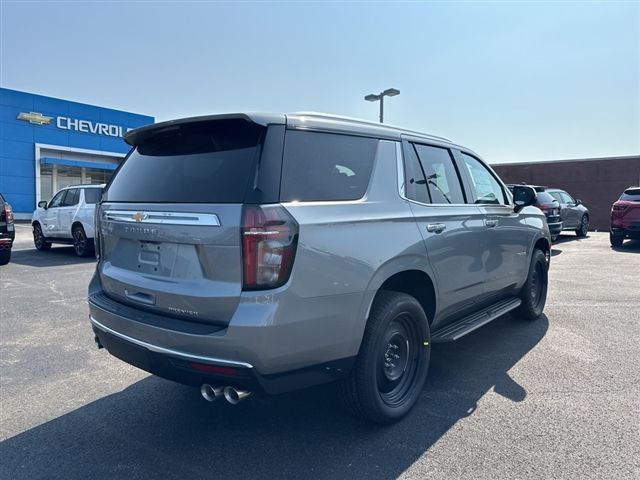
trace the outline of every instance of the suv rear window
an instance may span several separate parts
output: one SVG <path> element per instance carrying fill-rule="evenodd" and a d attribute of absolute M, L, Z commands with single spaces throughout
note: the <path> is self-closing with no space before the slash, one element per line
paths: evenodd
<path fill-rule="evenodd" d="M 180 124 L 163 128 L 135 148 L 116 173 L 107 189 L 106 200 L 116 202 L 210 203 L 242 203 L 249 183 L 253 181 L 254 171 L 265 127 L 239 119 L 231 119 L 187 124 Z"/>
<path fill-rule="evenodd" d="M 537 192 L 536 197 L 536 203 L 539 204 L 551 204 L 555 201 L 557 201 L 550 193 L 546 192 Z"/>
<path fill-rule="evenodd" d="M 322 201 L 355 200 L 362 198 L 368 186 L 378 145 L 378 139 L 345 135 L 289 130 L 286 135 L 281 184 L 280 201 Z"/>
<path fill-rule="evenodd" d="M 631 201 L 640 202 L 640 188 L 631 188 L 633 189 L 628 189 L 624 191 L 624 192 L 620 198 L 620 200 L 627 201 Z"/>

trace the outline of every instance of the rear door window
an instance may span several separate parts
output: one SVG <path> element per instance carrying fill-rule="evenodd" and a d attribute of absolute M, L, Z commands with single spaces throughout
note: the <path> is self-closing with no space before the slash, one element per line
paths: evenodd
<path fill-rule="evenodd" d="M 562 196 L 561 198 L 560 192 L 548 192 L 552 197 L 560 203 L 564 203 L 562 201 Z"/>
<path fill-rule="evenodd" d="M 570 204 L 574 204 L 576 203 L 574 199 L 568 194 L 565 192 L 559 192 L 561 197 L 562 201 L 561 203 Z"/>
<path fill-rule="evenodd" d="M 211 203 L 242 203 L 248 186 L 254 181 L 254 174 L 262 140 L 266 128 L 241 119 L 231 119 L 180 124 L 160 130 L 135 148 L 121 166 L 108 187 L 105 200 L 115 202 Z"/>
<path fill-rule="evenodd" d="M 464 204 L 465 202 L 459 177 L 449 150 L 445 148 L 431 146 L 419 144 L 413 144 L 420 160 L 427 184 L 429 194 L 432 204 Z"/>
<path fill-rule="evenodd" d="M 280 196 L 280 201 L 326 201 L 357 200 L 364 196 L 369 183 L 379 141 L 373 138 L 305 131 L 289 130 L 286 134 Z"/>
<path fill-rule="evenodd" d="M 79 189 L 74 188 L 67 191 L 67 193 L 61 206 L 65 206 L 64 207 L 77 205 L 79 200 Z"/>

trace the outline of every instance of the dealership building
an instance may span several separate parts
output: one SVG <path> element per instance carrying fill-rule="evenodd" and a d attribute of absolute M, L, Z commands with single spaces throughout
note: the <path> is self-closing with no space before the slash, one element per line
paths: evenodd
<path fill-rule="evenodd" d="M 154 117 L 116 110 L 12 90 L 0 87 L 0 191 L 11 204 L 18 219 L 29 219 L 39 200 L 49 200 L 58 189 L 74 184 L 99 184 L 107 182 L 130 148 L 121 138 L 128 130 L 154 122 Z"/>

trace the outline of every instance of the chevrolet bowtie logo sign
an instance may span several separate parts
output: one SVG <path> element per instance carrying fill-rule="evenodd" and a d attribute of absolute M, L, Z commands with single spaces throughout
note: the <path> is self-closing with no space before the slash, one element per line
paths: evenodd
<path fill-rule="evenodd" d="M 27 121 L 32 124 L 41 125 L 46 125 L 51 124 L 53 117 L 44 116 L 40 113 L 34 112 L 23 112 L 18 115 L 17 119 Z"/>
<path fill-rule="evenodd" d="M 136 213 L 132 215 L 132 219 L 136 221 L 136 222 L 140 222 L 148 218 L 148 214 L 146 214 L 142 212 L 136 212 Z"/>

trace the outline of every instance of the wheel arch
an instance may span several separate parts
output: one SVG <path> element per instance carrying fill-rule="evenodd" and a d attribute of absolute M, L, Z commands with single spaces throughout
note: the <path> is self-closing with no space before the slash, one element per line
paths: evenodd
<path fill-rule="evenodd" d="M 74 220 L 71 226 L 71 233 L 78 226 L 82 228 L 86 235 L 86 232 L 83 223 L 79 220 Z"/>
<path fill-rule="evenodd" d="M 357 322 L 353 337 L 356 345 L 355 353 L 359 351 L 362 340 L 371 309 L 380 291 L 387 290 L 396 291 L 414 296 L 422 306 L 431 326 L 437 314 L 437 302 L 438 292 L 433 273 L 427 260 L 426 256 L 411 255 L 404 257 L 397 258 L 380 267 L 373 277 L 366 292 L 361 308 L 359 317 L 363 321 Z"/>

